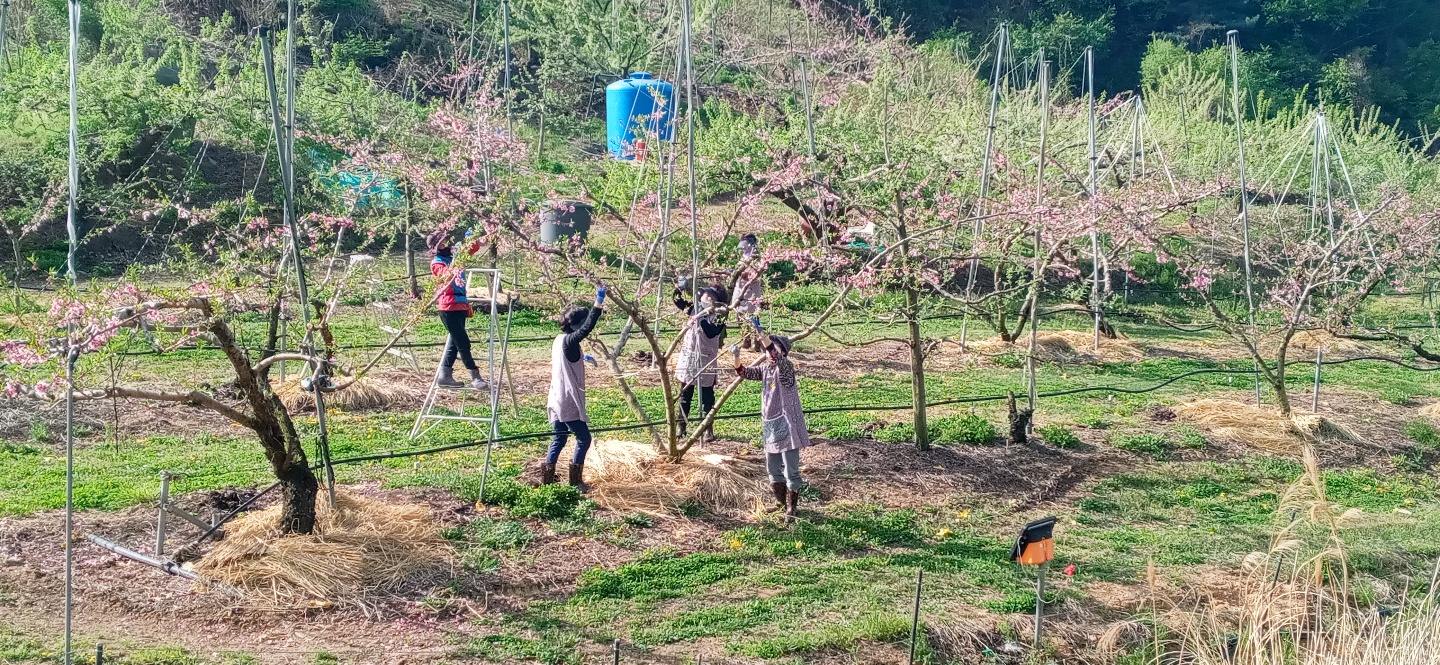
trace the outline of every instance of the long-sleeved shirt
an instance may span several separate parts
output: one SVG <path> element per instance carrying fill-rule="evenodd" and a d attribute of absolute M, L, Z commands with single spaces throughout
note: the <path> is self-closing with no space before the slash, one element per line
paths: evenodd
<path fill-rule="evenodd" d="M 798 390 L 798 382 L 793 365 L 788 357 L 781 357 L 778 361 L 736 369 L 741 379 L 762 381 L 761 405 L 762 411 L 762 429 L 766 453 L 779 453 L 811 446 Z M 777 427 L 782 420 L 785 437 L 773 437 L 770 433 L 783 428 Z"/>
<path fill-rule="evenodd" d="M 552 422 L 588 421 L 586 401 L 586 381 L 583 354 L 580 343 L 594 328 L 602 311 L 598 306 L 590 309 L 581 326 L 571 332 L 557 335 L 552 345 L 552 374 L 547 400 L 547 417 Z"/>
<path fill-rule="evenodd" d="M 465 273 L 461 271 L 452 281 L 448 288 L 443 288 L 440 293 L 437 304 L 439 311 L 467 311 L 471 308 L 467 300 Z M 436 255 L 430 264 L 432 275 L 437 278 L 444 276 L 449 272 L 453 257 L 447 257 Z"/>
<path fill-rule="evenodd" d="M 717 380 L 717 366 L 720 342 L 719 337 L 724 330 L 724 324 L 713 315 L 705 315 L 688 323 L 683 333 L 684 337 L 676 369 L 677 378 L 684 384 L 693 384 L 705 388 L 715 387 Z M 675 300 L 676 307 L 693 316 L 694 309 L 689 302 L 678 296 Z"/>

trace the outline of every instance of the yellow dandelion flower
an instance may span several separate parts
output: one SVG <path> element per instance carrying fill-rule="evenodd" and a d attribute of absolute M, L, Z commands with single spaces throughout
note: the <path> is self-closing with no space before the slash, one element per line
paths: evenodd
<path fill-rule="evenodd" d="M 936 532 L 936 538 L 944 538 L 949 536 L 953 532 L 948 528 L 942 528 Z"/>
<path fill-rule="evenodd" d="M 956 513 L 956 517 L 962 520 L 967 519 L 970 515 L 970 510 L 963 510 Z"/>
<path fill-rule="evenodd" d="M 804 545 L 805 544 L 801 541 L 796 541 L 795 544 L 796 549 L 802 549 Z"/>
<path fill-rule="evenodd" d="M 738 549 L 743 546 L 743 542 L 739 539 L 732 539 L 730 542 L 730 547 L 733 549 Z"/>

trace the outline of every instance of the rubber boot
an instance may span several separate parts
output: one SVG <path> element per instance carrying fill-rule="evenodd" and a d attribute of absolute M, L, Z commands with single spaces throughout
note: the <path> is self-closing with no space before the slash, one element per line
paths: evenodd
<path fill-rule="evenodd" d="M 682 414 L 681 418 L 677 423 L 677 438 L 680 440 L 684 440 L 688 430 L 688 416 Z"/>
<path fill-rule="evenodd" d="M 460 388 L 465 385 L 454 379 L 453 374 L 453 367 L 442 367 L 440 371 L 440 375 L 436 380 L 437 385 L 444 388 Z"/>
<path fill-rule="evenodd" d="M 557 481 L 556 464 L 542 463 L 541 468 L 541 484 L 546 485 L 555 484 Z"/>
<path fill-rule="evenodd" d="M 584 465 L 572 463 L 569 467 L 569 473 L 568 480 L 570 485 L 577 488 L 583 493 L 588 491 L 589 486 L 583 482 L 583 471 Z"/>
<path fill-rule="evenodd" d="M 765 510 L 764 513 L 775 513 L 787 509 L 787 486 L 785 482 L 772 482 L 771 486 L 774 497 L 776 501 L 775 505 Z"/>
<path fill-rule="evenodd" d="M 470 378 L 469 387 L 476 390 L 485 390 L 489 387 L 487 382 L 481 378 L 480 372 L 478 368 L 469 370 Z"/>
<path fill-rule="evenodd" d="M 701 440 L 702 443 L 713 443 L 716 439 L 713 428 L 713 423 L 706 427 L 702 435 Z"/>
<path fill-rule="evenodd" d="M 798 509 L 799 492 L 794 490 L 788 490 L 785 514 L 786 524 L 794 523 Z"/>

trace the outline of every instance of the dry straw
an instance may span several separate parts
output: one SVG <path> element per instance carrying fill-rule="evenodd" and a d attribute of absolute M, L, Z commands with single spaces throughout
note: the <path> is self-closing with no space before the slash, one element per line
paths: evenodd
<path fill-rule="evenodd" d="M 324 500 L 317 502 L 317 521 L 314 535 L 279 535 L 280 506 L 249 514 L 227 525 L 226 538 L 195 564 L 196 573 L 232 585 L 263 606 L 279 608 L 339 605 L 366 606 L 370 597 L 397 591 L 407 583 L 449 569 L 453 551 L 432 522 L 429 509 L 420 505 L 397 505 L 339 493 L 333 511 Z"/>
<path fill-rule="evenodd" d="M 1390 617 L 1357 603 L 1350 591 L 1350 573 L 1342 535 L 1348 523 L 1367 518 L 1354 509 L 1344 510 L 1327 500 L 1317 458 L 1310 446 L 1302 444 L 1300 452 L 1305 472 L 1286 492 L 1277 512 L 1300 517 L 1277 530 L 1267 551 L 1250 553 L 1244 560 L 1245 578 L 1236 589 L 1201 588 L 1178 600 L 1160 597 L 1153 583 L 1149 602 L 1150 621 L 1130 620 L 1113 625 L 1098 641 L 1097 651 L 1106 662 L 1115 662 L 1127 647 L 1150 652 L 1149 664 L 1182 663 L 1193 665 L 1433 665 L 1440 660 L 1440 610 L 1431 579 L 1431 593 L 1419 600 L 1407 598 Z M 1307 543 L 1298 533 L 1317 529 L 1324 535 L 1323 542 Z"/>
<path fill-rule="evenodd" d="M 623 440 L 601 440 L 595 442 L 587 456 L 587 470 L 591 487 L 588 496 L 604 507 L 619 512 L 635 512 L 653 515 L 679 515 L 686 505 L 698 505 L 715 514 L 738 516 L 754 509 L 760 497 L 767 491 L 764 471 L 759 462 L 692 449 L 681 462 L 669 462 L 660 457 L 653 446 Z"/>
<path fill-rule="evenodd" d="M 417 405 L 423 395 L 423 389 L 418 390 L 401 382 L 374 376 L 366 376 L 335 392 L 326 394 L 326 407 L 351 412 L 378 410 Z M 293 413 L 315 410 L 314 395 L 301 388 L 296 380 L 284 384 L 276 389 L 276 393 L 281 399 L 286 409 Z"/>
<path fill-rule="evenodd" d="M 1036 358 L 1045 362 L 1062 362 L 1088 360 L 1137 360 L 1144 357 L 1144 351 L 1132 341 L 1124 338 L 1111 339 L 1102 337 L 1098 354 L 1094 349 L 1094 338 L 1092 332 L 1064 331 L 1047 331 L 1039 334 L 1037 338 Z M 1027 350 L 1028 339 L 1021 343 L 1014 344 L 1002 341 L 998 338 L 990 338 L 970 344 L 972 348 L 984 355 L 996 355 L 1006 353 L 1018 353 L 1023 355 Z"/>
<path fill-rule="evenodd" d="M 1336 439 L 1354 443 L 1359 441 L 1358 436 L 1346 428 L 1323 417 L 1312 415 L 1298 415 L 1291 419 L 1276 412 L 1230 400 L 1204 399 L 1176 405 L 1173 410 L 1181 419 L 1202 425 L 1216 434 L 1245 444 L 1267 453 L 1297 456 L 1306 442 L 1324 439 Z"/>

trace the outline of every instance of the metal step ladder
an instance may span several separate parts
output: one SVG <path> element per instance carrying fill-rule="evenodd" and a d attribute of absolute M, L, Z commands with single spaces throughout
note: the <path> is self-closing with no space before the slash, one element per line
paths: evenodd
<path fill-rule="evenodd" d="M 472 423 L 484 430 L 487 442 L 493 442 L 498 436 L 500 389 L 502 378 L 502 358 L 506 356 L 508 344 L 508 331 L 499 330 L 498 300 L 502 291 L 502 277 L 500 269 L 465 269 L 467 296 L 472 302 L 487 301 L 489 306 L 477 314 L 486 318 L 483 339 L 472 339 L 472 354 L 487 386 L 479 389 L 469 387 L 455 388 L 443 388 L 437 383 L 444 365 L 444 351 L 450 350 L 452 339 L 447 335 L 426 396 L 408 438 L 412 440 L 421 438 L 443 423 L 450 422 Z M 454 409 L 442 403 L 450 395 L 459 396 Z M 467 404 L 472 398 L 479 398 L 476 403 Z"/>

